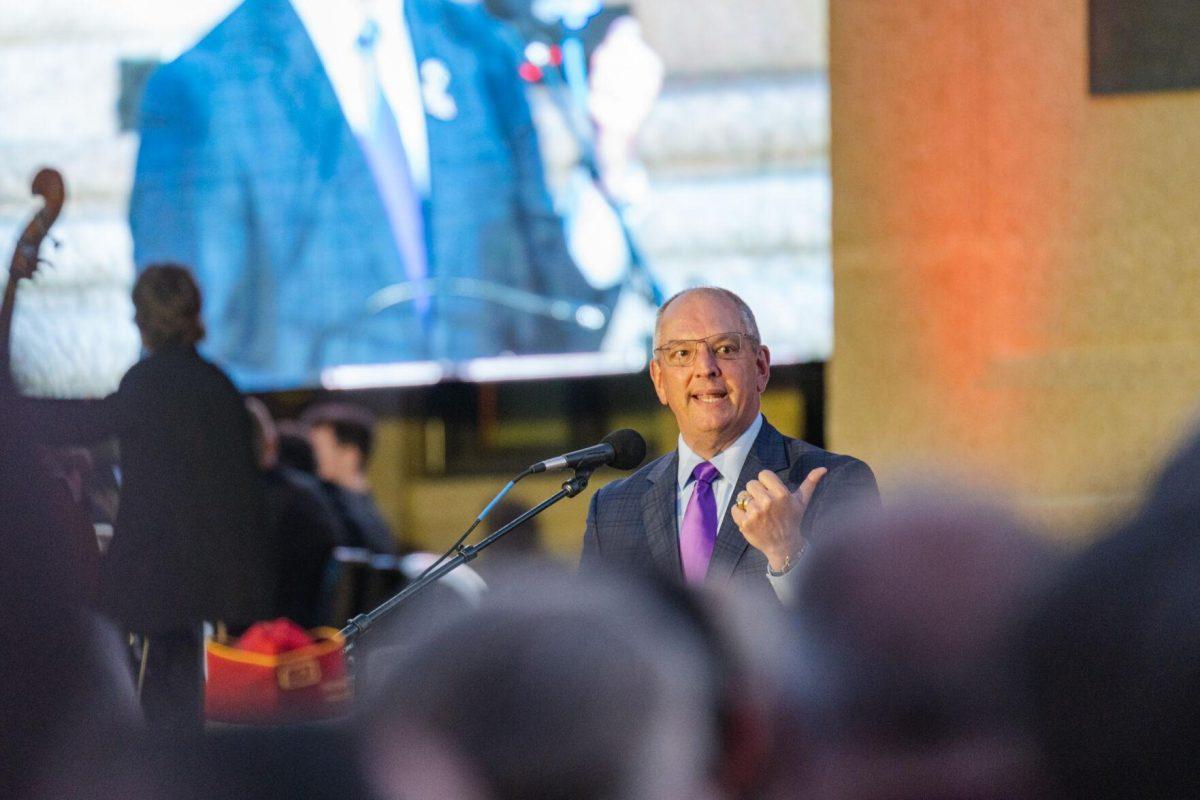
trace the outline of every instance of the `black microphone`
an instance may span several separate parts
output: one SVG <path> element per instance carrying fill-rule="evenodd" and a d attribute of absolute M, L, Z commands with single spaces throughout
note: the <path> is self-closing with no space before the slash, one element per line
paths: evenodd
<path fill-rule="evenodd" d="M 630 470 L 641 464 L 646 454 L 646 444 L 644 438 L 633 429 L 621 429 L 607 435 L 600 444 L 578 450 L 534 464 L 526 470 L 526 475 L 552 470 L 597 467 L 603 465 L 609 465 L 617 469 Z"/>

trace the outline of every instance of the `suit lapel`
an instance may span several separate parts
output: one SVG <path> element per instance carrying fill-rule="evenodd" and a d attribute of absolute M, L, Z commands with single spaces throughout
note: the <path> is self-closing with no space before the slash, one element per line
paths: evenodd
<path fill-rule="evenodd" d="M 730 507 L 749 481 L 755 478 L 764 469 L 775 472 L 786 481 L 786 472 L 789 468 L 786 439 L 765 420 L 739 475 L 729 502 Z M 727 506 L 717 537 L 707 573 L 708 580 L 724 581 L 732 576 L 738 563 L 749 546 L 733 519 Z"/>
<path fill-rule="evenodd" d="M 450 52 L 452 61 L 460 47 L 451 36 L 447 29 L 448 23 L 441 11 L 440 6 L 419 0 L 405 0 L 403 11 L 413 50 L 414 59 L 418 67 L 418 79 L 421 64 L 433 56 L 443 61 Z M 454 80 L 454 70 L 451 70 L 451 86 Z M 448 68 L 455 65 L 447 64 Z M 427 118 L 427 125 L 431 121 Z"/>
<path fill-rule="evenodd" d="M 457 30 L 453 16 L 442 3 L 423 0 L 405 0 L 404 11 L 416 62 L 422 102 L 426 111 L 424 116 L 430 188 L 427 211 L 432 218 L 459 219 L 465 212 L 453 202 L 461 202 L 462 184 L 477 178 L 473 171 L 464 171 L 464 164 L 471 165 L 474 160 L 490 158 L 485 151 L 500 134 L 487 126 L 495 109 L 480 107 L 476 85 L 480 82 L 478 56 L 464 40 L 464 34 Z M 448 117 L 432 113 L 431 95 L 443 95 L 453 105 L 454 113 Z M 442 87 L 432 77 L 435 64 L 448 80 Z M 452 275 L 452 261 L 439 265 L 439 276 Z"/>
<path fill-rule="evenodd" d="M 646 538 L 656 566 L 659 571 L 675 580 L 683 580 L 678 540 L 677 505 L 676 488 L 679 457 L 676 450 L 671 456 L 660 460 L 647 476 L 650 486 L 642 498 L 642 519 Z"/>
<path fill-rule="evenodd" d="M 370 192 L 378 205 L 372 218 L 382 223 L 363 235 L 374 235 L 387 230 L 387 212 L 364 154 L 343 112 L 332 83 L 310 37 L 298 15 L 287 0 L 256 0 L 258 13 L 254 17 L 258 30 L 256 41 L 261 42 L 266 62 L 262 71 L 267 74 L 291 124 L 301 141 L 303 151 L 316 156 L 316 169 L 297 170 L 288 178 L 294 185 L 292 197 L 296 204 L 293 221 L 295 230 L 306 231 L 313 227 L 321 197 L 336 185 L 358 192 Z M 379 251 L 390 257 L 371 259 L 376 285 L 385 286 L 403 278 L 403 270 L 390 235 L 385 235 Z"/>
<path fill-rule="evenodd" d="M 260 29 L 256 38 L 266 48 L 270 78 L 275 85 L 292 125 L 300 134 L 310 152 L 317 156 L 319 178 L 324 182 L 333 175 L 344 150 L 362 155 L 357 146 L 349 147 L 353 142 L 353 134 L 340 109 L 340 103 L 315 47 L 297 14 L 286 0 L 260 0 L 254 20 Z"/>

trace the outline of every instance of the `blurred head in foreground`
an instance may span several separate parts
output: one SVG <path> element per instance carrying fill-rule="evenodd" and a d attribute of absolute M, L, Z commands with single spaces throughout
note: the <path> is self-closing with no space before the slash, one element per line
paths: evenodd
<path fill-rule="evenodd" d="M 810 746 L 799 758 L 803 797 L 852 798 L 1024 797 L 1036 794 L 1031 747 L 1020 726 L 1020 697 L 1012 671 L 1012 633 L 1019 615 L 1055 560 L 1050 549 L 999 509 L 945 493 L 932 493 L 901 500 L 814 544 L 802 562 L 797 610 L 804 644 L 801 678 L 797 683 L 800 724 Z"/>
<path fill-rule="evenodd" d="M 1200 438 L 1194 439 L 1169 463 L 1150 491 L 1147 502 L 1132 519 L 1071 561 L 1032 615 L 1026 632 L 1028 681 L 1033 711 L 1033 722 L 1057 796 L 1067 798 L 1175 798 L 1200 796 L 1200 771 L 1195 754 L 1200 750 Z"/>
<path fill-rule="evenodd" d="M 499 800 L 586 800 L 590 798 L 699 798 L 715 796 L 712 781 L 718 744 L 717 706 L 721 676 L 703 636 L 687 615 L 653 590 L 633 584 L 608 584 L 543 568 L 511 583 L 513 590 L 493 593 L 484 607 L 448 619 L 402 657 L 381 690 L 366 700 L 367 757 L 386 797 L 431 797 L 449 789 L 449 774 L 438 780 L 438 763 L 457 766 L 454 776 L 473 775 L 476 790 Z M 416 738 L 426 750 L 442 754 L 421 766 L 406 755 Z"/>

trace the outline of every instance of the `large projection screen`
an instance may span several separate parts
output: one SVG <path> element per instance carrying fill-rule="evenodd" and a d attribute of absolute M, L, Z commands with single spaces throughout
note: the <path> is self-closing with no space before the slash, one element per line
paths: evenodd
<path fill-rule="evenodd" d="M 133 0 L 97 4 L 52 1 L 8 14 L 1 50 L 0 240 L 11 244 L 36 206 L 28 182 L 41 165 L 64 173 L 69 195 L 43 270 L 18 293 L 12 360 L 23 391 L 41 396 L 84 397 L 110 392 L 140 351 L 128 293 L 139 266 L 170 260 L 192 266 L 205 293 L 206 353 L 248 391 L 417 385 L 449 380 L 490 381 L 627 373 L 646 366 L 655 301 L 692 285 L 720 285 L 740 293 L 753 307 L 776 364 L 824 361 L 833 352 L 825 2 L 785 0 L 730 5 L 720 0 L 647 0 L 603 9 L 581 36 L 589 55 L 630 15 L 639 22 L 644 51 L 626 37 L 601 67 L 593 58 L 593 101 L 638 99 L 653 81 L 652 57 L 664 66 L 663 86 L 632 133 L 613 187 L 589 174 L 577 129 L 595 133 L 555 62 L 571 62 L 572 43 L 546 50 L 524 47 L 530 38 L 562 38 L 491 18 L 483 7 L 455 0 L 408 0 L 375 40 L 359 22 L 338 21 L 346 5 L 316 0 L 197 0 L 182 5 Z M 338 26 L 356 34 L 355 44 L 339 49 Z M 372 101 L 382 95 L 391 111 L 391 129 Z M 387 150 L 381 130 L 399 134 L 399 149 Z M 406 182 L 395 190 L 396 162 Z M 613 160 L 600 141 L 600 163 Z"/>

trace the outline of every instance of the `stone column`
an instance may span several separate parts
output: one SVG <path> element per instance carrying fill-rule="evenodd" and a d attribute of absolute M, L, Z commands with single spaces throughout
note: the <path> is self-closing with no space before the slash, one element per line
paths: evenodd
<path fill-rule="evenodd" d="M 1192 415 L 1200 390 L 1200 294 L 1195 290 L 1196 253 L 1200 247 L 1200 96 L 1194 92 L 1098 97 L 1087 93 L 1087 3 L 1028 0 L 998 3 L 969 0 L 839 0 L 832 4 L 830 51 L 836 352 L 830 369 L 831 446 L 864 457 L 878 468 L 885 488 L 927 477 L 931 465 L 967 474 L 1013 496 L 1034 516 L 1076 530 L 1130 505 Z"/>

